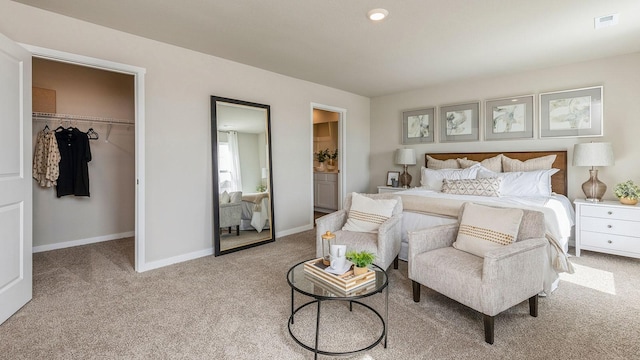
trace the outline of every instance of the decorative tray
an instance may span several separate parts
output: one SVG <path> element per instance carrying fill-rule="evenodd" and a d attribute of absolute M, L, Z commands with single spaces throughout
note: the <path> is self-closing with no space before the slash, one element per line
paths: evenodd
<path fill-rule="evenodd" d="M 304 270 L 318 279 L 323 281 L 323 282 L 334 286 L 338 289 L 344 291 L 348 291 L 373 282 L 376 278 L 375 270 L 367 269 L 366 273 L 358 275 L 354 275 L 353 268 L 341 275 L 337 275 L 324 271 L 328 266 L 323 264 L 322 258 L 317 258 L 304 263 Z"/>

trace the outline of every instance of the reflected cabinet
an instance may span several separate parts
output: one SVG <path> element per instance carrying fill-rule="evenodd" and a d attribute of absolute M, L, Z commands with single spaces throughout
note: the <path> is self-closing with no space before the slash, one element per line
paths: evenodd
<path fill-rule="evenodd" d="M 270 242 L 275 241 L 273 221 L 273 199 L 271 165 L 270 106 L 234 99 L 212 96 L 211 102 L 212 163 L 213 181 L 213 224 L 214 250 L 216 256 Z"/>

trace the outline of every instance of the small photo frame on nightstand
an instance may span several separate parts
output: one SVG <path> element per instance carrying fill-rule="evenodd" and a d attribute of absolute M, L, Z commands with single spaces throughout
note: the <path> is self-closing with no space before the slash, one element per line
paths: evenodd
<path fill-rule="evenodd" d="M 388 171 L 387 174 L 386 186 L 392 186 L 396 187 L 399 185 L 398 184 L 400 173 L 399 171 Z M 395 182 L 395 186 L 394 184 Z"/>

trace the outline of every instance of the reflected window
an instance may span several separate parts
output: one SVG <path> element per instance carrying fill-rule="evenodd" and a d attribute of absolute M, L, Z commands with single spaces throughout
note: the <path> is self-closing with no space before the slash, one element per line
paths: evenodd
<path fill-rule="evenodd" d="M 231 171 L 232 157 L 230 149 L 228 142 L 220 142 L 218 145 L 218 172 L 219 186 L 220 192 L 225 192 L 223 191 L 231 192 L 233 185 Z"/>

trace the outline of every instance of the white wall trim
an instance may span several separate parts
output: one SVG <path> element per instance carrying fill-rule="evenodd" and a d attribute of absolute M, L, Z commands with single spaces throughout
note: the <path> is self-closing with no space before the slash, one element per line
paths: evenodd
<path fill-rule="evenodd" d="M 346 131 L 347 113 L 347 109 L 311 102 L 310 107 L 310 114 L 311 130 L 309 135 L 311 152 L 313 155 L 313 110 L 317 109 L 339 113 L 340 114 L 338 127 L 339 127 L 338 139 L 339 155 L 338 162 L 339 166 L 338 181 L 338 209 L 343 209 L 343 201 L 346 195 L 346 180 L 347 168 L 346 143 L 347 135 Z M 314 184 L 313 159 L 310 168 L 312 182 L 311 183 L 312 204 L 313 204 L 314 190 Z M 312 226 L 314 222 L 313 217 L 313 205 L 310 217 Z"/>
<path fill-rule="evenodd" d="M 37 57 L 78 65 L 133 75 L 135 79 L 135 128 L 135 174 L 136 178 L 135 213 L 135 270 L 140 273 L 146 268 L 145 251 L 146 242 L 145 205 L 145 77 L 146 69 L 139 67 L 110 61 L 31 45 L 18 43 Z"/>
<path fill-rule="evenodd" d="M 189 253 L 168 258 L 156 261 L 146 262 L 143 267 L 136 271 L 143 272 L 152 270 L 179 263 L 196 259 L 207 256 L 213 255 L 214 251 L 213 247 L 207 249 Z"/>
<path fill-rule="evenodd" d="M 280 232 L 276 232 L 276 239 L 282 237 L 290 235 L 299 233 L 301 232 L 310 230 L 314 228 L 313 224 L 309 225 L 306 225 L 299 227 L 281 231 Z"/>
<path fill-rule="evenodd" d="M 108 241 L 124 238 L 131 237 L 135 235 L 135 230 L 127 232 L 112 234 L 89 238 L 74 240 L 60 243 L 56 243 L 47 245 L 36 246 L 32 248 L 32 252 L 35 253 L 54 250 L 78 246 Z"/>

